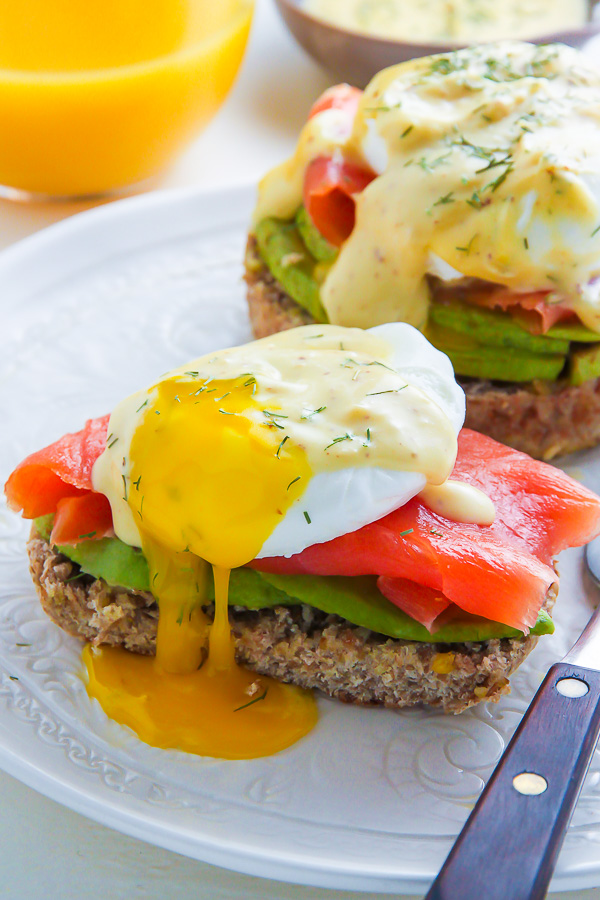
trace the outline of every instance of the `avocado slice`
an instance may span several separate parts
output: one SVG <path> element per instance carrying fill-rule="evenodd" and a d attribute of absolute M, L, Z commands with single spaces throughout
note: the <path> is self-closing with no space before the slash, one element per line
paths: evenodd
<path fill-rule="evenodd" d="M 484 308 L 456 300 L 440 302 L 433 302 L 430 307 L 429 320 L 442 328 L 446 328 L 468 335 L 479 344 L 488 346 L 509 347 L 535 354 L 567 354 L 570 340 L 546 335 L 533 335 L 522 326 L 508 313 L 493 309 Z"/>
<path fill-rule="evenodd" d="M 317 229 L 303 204 L 296 214 L 295 221 L 301 237 L 306 247 L 315 259 L 322 262 L 331 262 L 338 256 L 338 248 L 331 244 Z"/>
<path fill-rule="evenodd" d="M 569 376 L 569 383 L 575 386 L 578 386 L 588 381 L 600 377 L 600 342 L 595 345 L 578 349 L 574 349 L 570 357 Z"/>
<path fill-rule="evenodd" d="M 315 320 L 322 323 L 328 320 L 321 303 L 319 286 L 314 274 L 316 261 L 304 244 L 295 223 L 283 221 L 270 217 L 263 220 L 258 224 L 255 234 L 260 255 L 270 271 L 290 297 L 311 314 Z"/>
<path fill-rule="evenodd" d="M 505 625 L 464 613 L 432 635 L 421 625 L 385 598 L 377 589 L 377 576 L 352 577 L 301 575 L 272 575 L 244 567 L 231 571 L 229 599 L 230 605 L 251 609 L 260 609 L 304 603 L 329 614 L 335 614 L 355 624 L 393 638 L 437 643 L 474 642 L 506 637 L 519 637 L 522 633 Z M 109 585 L 137 590 L 149 590 L 149 577 L 147 563 L 141 551 L 122 542 L 117 538 L 106 538 L 99 540 L 84 541 L 74 546 L 58 546 L 58 550 L 81 567 L 83 573 L 106 580 Z M 554 628 L 550 615 L 541 610 L 532 634 L 552 633 Z M 53 515 L 38 518 L 35 522 L 38 533 L 47 540 L 52 528 Z M 214 599 L 214 584 L 210 578 L 208 599 Z"/>
<path fill-rule="evenodd" d="M 449 622 L 433 634 L 384 597 L 377 589 L 377 576 L 353 576 L 278 575 L 267 573 L 260 573 L 263 580 L 283 591 L 295 602 L 305 603 L 329 614 L 336 614 L 355 624 L 396 639 L 412 640 L 424 642 L 455 643 L 486 641 L 493 638 L 522 637 L 522 632 L 508 626 L 462 612 L 460 618 Z M 541 609 L 531 634 L 553 633 L 554 627 L 550 615 Z"/>
<path fill-rule="evenodd" d="M 548 354 L 530 353 L 510 347 L 486 346 L 478 343 L 470 336 L 430 322 L 424 333 L 428 340 L 437 348 L 448 355 L 454 367 L 456 374 L 460 375 L 500 381 L 525 382 L 535 379 L 546 380 L 556 380 L 564 367 L 566 356 L 561 354 Z"/>
<path fill-rule="evenodd" d="M 102 538 L 104 539 L 82 541 L 75 545 L 57 545 L 56 549 L 81 567 L 81 571 L 96 578 L 103 578 L 110 586 L 121 586 L 132 590 L 149 591 L 149 576 L 147 562 L 141 550 L 128 545 L 116 538 Z M 54 516 L 50 514 L 36 519 L 35 524 L 37 531 L 45 540 L 49 540 Z"/>
<path fill-rule="evenodd" d="M 582 322 L 575 322 L 571 324 L 558 324 L 549 329 L 546 333 L 544 337 L 551 338 L 565 339 L 569 341 L 584 343 L 600 343 L 600 333 L 588 329 Z"/>

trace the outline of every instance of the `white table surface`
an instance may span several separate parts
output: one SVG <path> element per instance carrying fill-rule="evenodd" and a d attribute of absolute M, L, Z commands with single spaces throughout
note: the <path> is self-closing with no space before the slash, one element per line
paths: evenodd
<path fill-rule="evenodd" d="M 155 900 L 238 900 L 335 900 L 386 896 L 343 892 L 291 885 L 245 876 L 200 863 L 125 836 L 93 822 L 49 800 L 0 771 L 0 900 L 102 900 L 116 898 Z M 256 181 L 266 170 L 289 154 L 312 101 L 331 81 L 294 43 L 278 18 L 270 0 L 259 0 L 248 52 L 234 90 L 219 115 L 181 159 L 151 186 L 155 189 L 192 185 L 212 188 Z M 0 248 L 92 205 L 88 203 L 50 203 L 20 204 L 0 199 Z M 561 894 L 561 900 L 600 900 L 599 889 Z"/>

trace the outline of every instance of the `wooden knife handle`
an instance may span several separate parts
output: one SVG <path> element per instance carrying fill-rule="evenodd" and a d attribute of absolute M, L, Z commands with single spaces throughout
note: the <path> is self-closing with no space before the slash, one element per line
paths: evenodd
<path fill-rule="evenodd" d="M 558 663 L 551 668 L 465 825 L 425 900 L 544 900 L 560 848 L 600 733 L 600 672 L 567 663 Z M 580 693 L 587 689 L 583 696 L 566 696 L 561 692 Z M 526 794 L 523 790 L 543 792 Z"/>

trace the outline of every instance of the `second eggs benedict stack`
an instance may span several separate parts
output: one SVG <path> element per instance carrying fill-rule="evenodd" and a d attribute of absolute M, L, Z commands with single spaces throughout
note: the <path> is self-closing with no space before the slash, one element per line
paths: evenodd
<path fill-rule="evenodd" d="M 541 47 L 515 42 L 503 42 L 416 60 L 382 71 L 363 92 L 345 86 L 331 89 L 315 104 L 292 157 L 261 180 L 246 263 L 251 316 L 257 336 L 312 320 L 365 328 L 387 321 L 405 321 L 423 330 L 434 344 L 449 355 L 467 394 L 467 424 L 544 459 L 597 442 L 600 434 L 600 77 L 580 53 L 559 45 Z"/>

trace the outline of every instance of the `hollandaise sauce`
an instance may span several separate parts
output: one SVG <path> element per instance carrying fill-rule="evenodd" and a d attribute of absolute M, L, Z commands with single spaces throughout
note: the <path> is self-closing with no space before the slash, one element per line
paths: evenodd
<path fill-rule="evenodd" d="M 390 39 L 426 42 L 447 40 L 476 42 L 503 38 L 525 38 L 566 29 L 582 27 L 588 19 L 589 7 L 588 0 L 464 0 L 361 0 L 305 0 L 304 6 L 312 14 L 342 27 Z"/>
<path fill-rule="evenodd" d="M 159 605 L 156 657 L 143 657 L 119 649 L 85 650 L 90 696 L 97 698 L 108 715 L 133 729 L 141 739 L 153 745 L 224 758 L 247 758 L 271 754 L 288 746 L 311 730 L 317 719 L 316 703 L 309 693 L 239 667 L 227 610 L 230 569 L 249 564 L 268 547 L 285 523 L 291 523 L 283 550 L 288 556 L 329 537 L 319 530 L 318 492 L 310 495 L 309 487 L 317 477 L 349 468 L 371 467 L 411 474 L 412 496 L 426 484 L 442 484 L 452 470 L 457 453 L 456 426 L 426 391 L 408 382 L 393 366 L 391 344 L 372 334 L 328 325 L 294 330 L 243 347 L 222 351 L 168 374 L 158 384 L 123 401 L 110 418 L 107 448 L 94 466 L 93 485 L 110 499 L 116 535 L 143 550 L 148 563 L 151 590 Z M 313 496 L 313 517 L 307 507 L 307 496 Z"/>
<path fill-rule="evenodd" d="M 365 327 L 401 320 L 423 329 L 428 321 L 432 276 L 457 287 L 470 278 L 505 287 L 512 293 L 542 291 L 548 304 L 562 303 L 590 329 L 600 332 L 600 142 L 599 73 L 575 50 L 558 44 L 543 46 L 507 41 L 414 60 L 382 71 L 368 84 L 353 118 L 341 109 L 329 109 L 308 119 L 293 156 L 262 179 L 254 222 L 270 217 L 290 221 L 302 204 L 305 174 L 312 160 L 324 156 L 348 161 L 377 176 L 355 197 L 355 226 L 319 285 L 319 297 L 329 321 L 340 325 Z"/>

